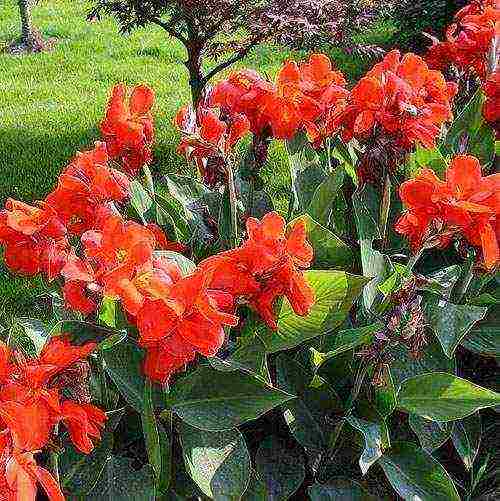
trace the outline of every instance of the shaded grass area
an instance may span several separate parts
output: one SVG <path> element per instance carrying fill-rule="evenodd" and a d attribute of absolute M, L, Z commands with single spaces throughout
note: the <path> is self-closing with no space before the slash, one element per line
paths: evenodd
<path fill-rule="evenodd" d="M 178 62 L 185 57 L 182 46 L 174 39 L 166 37 L 162 29 L 152 26 L 137 30 L 126 36 L 120 35 L 115 21 L 109 17 L 92 24 L 85 20 L 91 4 L 83 0 L 45 0 L 33 8 L 34 22 L 45 37 L 58 39 L 53 51 L 33 55 L 17 56 L 0 54 L 0 203 L 11 197 L 29 202 L 44 197 L 54 186 L 57 176 L 77 150 L 85 149 L 99 138 L 98 125 L 102 117 L 109 89 L 118 81 L 129 84 L 146 83 L 155 89 L 157 98 L 154 110 L 157 135 L 153 170 L 158 173 L 176 171 L 185 161 L 175 152 L 178 136 L 171 121 L 178 107 L 189 100 L 186 69 Z M 37 295 L 44 287 L 39 280 L 27 280 L 12 276 L 0 266 L 0 306 L 5 311 L 26 310 L 27 298 Z M 290 192 L 284 151 L 280 145 L 275 145 L 264 173 L 267 188 L 276 200 L 284 200 Z M 282 62 L 289 57 L 298 58 L 305 55 L 271 46 L 263 46 L 239 65 L 253 67 L 265 74 L 274 75 Z M 5 0 L 0 5 L 0 48 L 19 36 L 17 1 Z M 366 64 L 335 49 L 329 52 L 338 65 L 349 77 L 357 77 L 365 69 Z M 387 28 L 382 22 L 371 36 L 378 42 L 386 37 Z"/>

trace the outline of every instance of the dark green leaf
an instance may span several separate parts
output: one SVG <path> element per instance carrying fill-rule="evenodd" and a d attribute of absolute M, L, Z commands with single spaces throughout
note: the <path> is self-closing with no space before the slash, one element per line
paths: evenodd
<path fill-rule="evenodd" d="M 477 306 L 463 305 L 456 305 L 448 302 L 442 299 L 432 299 L 424 303 L 424 313 L 429 324 L 439 340 L 447 357 L 452 358 L 456 348 L 462 340 L 478 321 L 482 320 L 486 316 L 487 308 Z"/>
<path fill-rule="evenodd" d="M 141 418 L 145 442 L 149 463 L 155 473 L 156 485 L 158 488 L 161 482 L 162 466 L 162 458 L 158 428 L 154 411 L 152 396 L 152 383 L 148 378 L 144 385 L 144 396 L 143 400 L 144 404 L 144 408 L 141 414 Z"/>
<path fill-rule="evenodd" d="M 308 240 L 314 248 L 314 266 L 321 268 L 351 269 L 354 260 L 353 253 L 349 247 L 344 242 L 328 229 L 322 226 L 307 214 L 294 219 L 289 225 L 291 228 L 296 222 L 301 221 L 305 224 Z"/>
<path fill-rule="evenodd" d="M 356 224 L 358 232 L 358 237 L 360 241 L 365 240 L 370 241 L 376 239 L 380 239 L 382 236 L 379 226 L 379 219 L 380 197 L 373 186 L 367 183 L 363 187 L 357 190 L 352 197 L 353 205 L 355 210 Z"/>
<path fill-rule="evenodd" d="M 305 467 L 303 458 L 299 451 L 286 448 L 285 444 L 278 438 L 272 436 L 265 439 L 261 444 L 256 454 L 255 463 L 258 474 L 266 486 L 267 498 L 276 501 L 283 501 L 288 499 L 300 486 L 305 478 Z"/>
<path fill-rule="evenodd" d="M 324 341 L 322 348 L 326 352 L 319 352 L 311 347 L 311 360 L 313 364 L 317 369 L 328 360 L 340 354 L 353 349 L 364 344 L 368 344 L 372 341 L 374 334 L 382 328 L 382 323 L 377 323 L 364 327 L 343 330 L 330 335 L 326 335 Z"/>
<path fill-rule="evenodd" d="M 451 436 L 453 428 L 453 422 L 447 422 L 445 423 L 432 421 L 414 414 L 409 414 L 409 424 L 414 433 L 416 434 L 423 449 L 427 452 L 431 453 L 443 445 Z"/>
<path fill-rule="evenodd" d="M 374 389 L 374 403 L 378 412 L 384 419 L 391 415 L 395 409 L 397 404 L 396 391 L 394 383 L 389 366 L 384 366 L 379 379 L 379 383 Z"/>
<path fill-rule="evenodd" d="M 412 443 L 398 442 L 379 459 L 379 463 L 395 491 L 405 500 L 410 501 L 420 500 L 425 501 L 461 501 L 451 478 L 443 467 L 427 453 L 420 449 Z"/>
<path fill-rule="evenodd" d="M 152 206 L 154 201 L 153 200 L 146 190 L 138 180 L 132 180 L 129 185 L 130 197 L 131 204 L 138 214 L 143 221 L 147 220 L 146 219 L 146 214 Z"/>
<path fill-rule="evenodd" d="M 379 423 L 370 422 L 353 416 L 351 416 L 346 419 L 349 424 L 363 435 L 365 442 L 365 447 L 359 459 L 359 463 L 362 474 L 365 475 L 370 467 L 375 461 L 382 456 L 383 439 L 384 431 Z"/>
<path fill-rule="evenodd" d="M 328 228 L 330 225 L 331 214 L 334 207 L 335 200 L 344 182 L 345 174 L 345 170 L 342 168 L 337 168 L 333 173 L 328 175 L 328 176 L 316 189 L 309 205 L 307 212 L 310 216 L 320 224 Z"/>
<path fill-rule="evenodd" d="M 297 397 L 283 405 L 284 418 L 288 425 L 293 436 L 306 450 L 310 454 L 319 453 L 328 447 L 328 418 L 331 414 L 341 411 L 342 404 L 332 388 L 321 378 L 317 375 L 313 380 L 313 374 L 294 360 L 284 354 L 280 354 L 276 360 L 277 382 L 278 387 L 289 394 L 297 395 Z"/>
<path fill-rule="evenodd" d="M 139 470 L 135 470 L 133 466 L 133 460 L 125 457 L 115 456 L 111 456 L 107 461 L 97 484 L 86 499 L 94 501 L 155 501 L 155 479 L 153 469 L 148 465 Z"/>
<path fill-rule="evenodd" d="M 129 405 L 139 412 L 144 411 L 144 403 L 145 381 L 141 368 L 143 357 L 143 353 L 136 345 L 130 342 L 124 342 L 108 350 L 103 351 L 103 355 L 105 362 L 105 368 L 111 379 L 115 384 Z"/>
<path fill-rule="evenodd" d="M 441 347 L 437 341 L 431 339 L 429 344 L 424 347 L 422 355 L 416 358 L 411 355 L 406 347 L 400 344 L 390 349 L 390 353 L 393 359 L 391 366 L 391 372 L 396 388 L 400 386 L 403 381 L 411 377 L 436 371 L 454 373 L 455 369 L 455 361 L 445 356 Z"/>
<path fill-rule="evenodd" d="M 464 418 L 482 408 L 493 407 L 500 404 L 500 394 L 477 385 L 469 381 L 447 373 L 435 372 L 414 377 L 403 381 L 398 396 L 398 404 L 401 409 L 437 421 L 450 421 Z"/>
<path fill-rule="evenodd" d="M 358 482 L 348 479 L 337 478 L 325 484 L 321 484 L 317 483 L 308 488 L 308 491 L 311 501 L 376 501 L 376 498 L 368 493 Z"/>
<path fill-rule="evenodd" d="M 481 440 L 481 435 L 482 431 L 480 414 L 477 412 L 457 422 L 456 420 L 452 436 L 452 440 L 456 450 L 462 459 L 466 468 L 471 469 L 478 452 Z"/>
<path fill-rule="evenodd" d="M 268 386 L 261 380 L 238 371 L 228 372 L 221 372 L 206 366 L 202 366 L 177 382 L 172 391 L 169 402 L 172 410 L 183 420 L 192 426 L 202 429 L 216 431 L 231 429 L 245 422 L 255 419 L 275 407 L 284 403 L 294 397 L 278 389 Z"/>
<path fill-rule="evenodd" d="M 266 499 L 267 495 L 266 490 L 266 485 L 258 477 L 255 471 L 252 472 L 249 485 L 240 501 L 261 501 Z"/>
<path fill-rule="evenodd" d="M 34 346 L 35 352 L 33 355 L 38 355 L 42 350 L 50 336 L 44 324 L 40 320 L 24 317 L 20 317 L 16 319 L 18 324 L 22 327 L 24 333 Z"/>
<path fill-rule="evenodd" d="M 230 430 L 219 432 L 211 432 L 198 429 L 182 423 L 180 427 L 180 439 L 182 444 L 184 460 L 187 470 L 191 477 L 205 495 L 213 499 L 230 501 L 239 500 L 249 485 L 251 469 L 250 456 L 244 438 L 238 430 Z"/>

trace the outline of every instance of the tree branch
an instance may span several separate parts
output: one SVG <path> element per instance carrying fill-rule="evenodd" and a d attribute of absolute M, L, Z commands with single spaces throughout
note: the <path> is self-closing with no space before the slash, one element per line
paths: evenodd
<path fill-rule="evenodd" d="M 172 22 L 168 23 L 165 22 L 160 19 L 156 18 L 151 18 L 151 22 L 159 26 L 165 30 L 168 34 L 182 42 L 184 46 L 188 46 L 188 39 L 180 33 L 179 32 L 174 30 L 173 27 L 173 23 Z"/>
<path fill-rule="evenodd" d="M 203 84 L 205 85 L 212 78 L 217 74 L 237 62 L 244 58 L 250 51 L 262 41 L 264 37 L 258 37 L 248 44 L 245 48 L 238 51 L 231 57 L 225 61 L 219 64 L 212 69 L 207 74 L 203 79 Z"/>

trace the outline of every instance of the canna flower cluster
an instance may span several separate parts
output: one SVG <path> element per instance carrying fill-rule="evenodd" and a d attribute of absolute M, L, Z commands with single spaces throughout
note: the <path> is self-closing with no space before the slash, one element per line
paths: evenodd
<path fill-rule="evenodd" d="M 493 73 L 489 75 L 483 86 L 483 91 L 485 96 L 485 100 L 482 111 L 485 121 L 488 122 L 495 132 L 497 141 L 500 139 L 500 66 Z"/>
<path fill-rule="evenodd" d="M 199 264 L 193 273 L 183 276 L 177 262 L 158 251 L 186 252 L 185 245 L 170 241 L 160 227 L 153 223 L 143 224 L 122 218 L 118 209 L 128 203 L 130 183 L 128 173 L 136 173 L 135 159 L 145 162 L 144 139 L 152 129 L 149 114 L 153 94 L 144 87 L 137 87 L 130 91 L 121 85 L 114 87 L 102 129 L 106 142 L 97 142 L 92 150 L 77 154 L 60 175 L 55 189 L 36 206 L 9 199 L 0 214 L 0 242 L 4 247 L 5 263 L 12 272 L 30 275 L 41 273 L 49 280 L 59 279 L 66 307 L 85 316 L 95 315 L 104 297 L 120 301 L 129 321 L 138 328 L 138 342 L 145 349 L 144 372 L 154 381 L 167 383 L 173 373 L 184 368 L 197 355 L 214 356 L 222 346 L 225 336 L 224 328 L 238 325 L 237 306 L 247 304 L 273 329 L 277 328 L 274 307 L 279 296 L 286 296 L 298 315 L 307 315 L 314 301 L 314 296 L 301 271 L 310 266 L 313 257 L 303 223 L 298 223 L 287 235 L 284 219 L 274 213 L 267 214 L 261 221 L 251 218 L 247 222 L 247 239 L 240 247 L 216 255 Z M 191 110 L 185 109 L 178 115 L 178 123 L 186 130 L 181 148 L 194 159 L 224 161 L 237 140 L 248 131 L 250 124 L 245 115 L 230 115 L 207 107 L 198 110 L 198 121 L 193 119 Z M 121 157 L 121 171 L 112 161 Z"/>
<path fill-rule="evenodd" d="M 454 23 L 447 28 L 444 41 L 440 42 L 436 41 L 427 51 L 426 60 L 430 67 L 439 70 L 445 70 L 448 66 L 452 65 L 465 72 L 473 71 L 483 82 L 491 70 L 490 53 L 493 39 L 500 34 L 500 5 L 497 0 L 474 0 L 455 14 Z"/>
<path fill-rule="evenodd" d="M 462 238 L 481 251 L 484 265 L 488 269 L 492 269 L 500 263 L 499 243 L 500 239 L 500 173 L 482 177 L 480 162 L 475 157 L 467 155 L 459 155 L 453 158 L 446 172 L 446 181 L 439 179 L 431 169 L 423 169 L 415 178 L 403 183 L 399 188 L 400 198 L 408 209 L 396 223 L 396 231 L 406 236 L 415 252 L 424 247 L 437 246 L 443 248 L 449 245 L 454 238 Z"/>
<path fill-rule="evenodd" d="M 401 56 L 398 50 L 393 50 L 384 57 L 383 61 L 377 64 L 354 86 L 343 110 L 340 110 L 332 120 L 330 130 L 341 129 L 344 141 L 348 141 L 354 137 L 364 142 L 380 134 L 392 138 L 396 144 L 406 150 L 410 150 L 417 143 L 429 148 L 434 146 L 443 124 L 452 118 L 451 103 L 458 89 L 454 83 L 447 83 L 441 73 L 430 69 L 422 58 L 411 53 Z"/>
<path fill-rule="evenodd" d="M 11 501 L 35 501 L 38 487 L 42 487 L 50 501 L 63 501 L 64 497 L 57 481 L 49 471 L 37 465 L 35 455 L 52 443 L 56 433 L 56 428 L 60 423 L 65 426 L 74 445 L 81 453 L 88 454 L 93 450 L 95 441 L 99 439 L 106 420 L 105 413 L 90 403 L 90 394 L 88 390 L 88 363 L 86 359 L 95 348 L 95 343 L 88 343 L 82 346 L 73 346 L 66 335 L 50 338 L 38 358 L 27 358 L 21 353 L 11 351 L 8 346 L 0 341 L 0 500 Z"/>

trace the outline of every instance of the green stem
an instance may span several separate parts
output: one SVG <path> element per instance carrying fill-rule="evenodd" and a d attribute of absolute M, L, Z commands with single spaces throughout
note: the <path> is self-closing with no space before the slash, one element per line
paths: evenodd
<path fill-rule="evenodd" d="M 231 217 L 232 235 L 232 247 L 235 248 L 238 242 L 238 227 L 237 204 L 237 197 L 235 183 L 234 174 L 231 163 L 228 159 L 226 163 L 227 180 L 229 195 Z"/>

